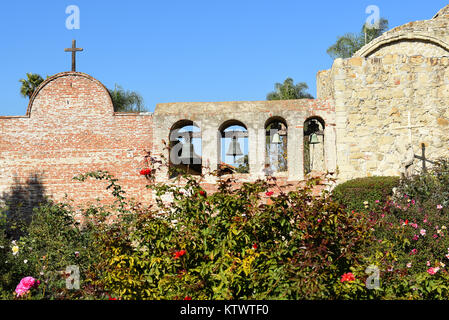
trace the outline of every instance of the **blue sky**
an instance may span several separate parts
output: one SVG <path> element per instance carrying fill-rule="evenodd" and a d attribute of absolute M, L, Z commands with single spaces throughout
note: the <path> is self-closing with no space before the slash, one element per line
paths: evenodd
<path fill-rule="evenodd" d="M 208 101 L 265 100 L 267 93 L 273 90 L 273 84 L 291 76 L 296 82 L 303 81 L 309 85 L 309 92 L 316 97 L 316 71 L 331 68 L 332 60 L 325 51 L 339 36 L 347 32 L 358 32 L 368 16 L 364 9 L 369 5 L 378 5 L 382 17 L 388 18 L 391 28 L 411 21 L 429 19 L 449 2 L 439 0 L 417 1 L 391 0 L 349 1 L 253 0 L 199 1 L 173 0 L 158 1 L 148 0 L 110 1 L 101 0 L 41 1 L 3 1 L 0 12 L 1 47 L 0 54 L 1 67 L 0 86 L 1 94 L 0 115 L 24 115 L 29 101 L 19 95 L 20 80 L 28 72 L 38 73 L 44 76 L 71 70 L 70 54 L 64 52 L 64 48 L 71 47 L 71 39 L 76 39 L 78 46 L 86 50 L 78 55 L 77 70 L 91 75 L 112 89 L 116 83 L 127 89 L 137 91 L 143 96 L 146 108 L 152 112 L 157 103 L 170 102 Z M 81 13 L 80 30 L 66 29 L 66 8 L 70 5 L 78 5 Z"/>

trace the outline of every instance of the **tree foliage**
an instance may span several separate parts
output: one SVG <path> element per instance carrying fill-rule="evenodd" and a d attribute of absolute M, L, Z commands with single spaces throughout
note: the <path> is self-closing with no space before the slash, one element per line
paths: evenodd
<path fill-rule="evenodd" d="M 128 90 L 124 90 L 120 85 L 116 85 L 114 90 L 108 89 L 111 96 L 114 107 L 114 111 L 119 112 L 144 112 L 146 111 L 143 100 L 142 96 L 136 92 Z"/>
<path fill-rule="evenodd" d="M 354 53 L 373 40 L 378 37 L 382 35 L 388 28 L 388 19 L 381 18 L 379 22 L 379 28 L 370 28 L 365 24 L 359 34 L 350 33 L 346 33 L 345 35 L 338 37 L 335 44 L 328 48 L 327 53 L 333 58 L 348 58 L 352 57 Z"/>
<path fill-rule="evenodd" d="M 313 96 L 304 91 L 308 89 L 308 85 L 304 82 L 300 82 L 294 85 L 294 81 L 292 78 L 288 78 L 282 83 L 275 83 L 275 91 L 271 92 L 267 95 L 267 100 L 281 100 L 304 99 L 313 99 Z"/>
<path fill-rule="evenodd" d="M 32 98 L 31 97 L 34 92 L 44 80 L 39 74 L 29 73 L 26 74 L 26 79 L 21 79 L 18 81 L 22 84 L 20 90 L 20 94 L 24 97 Z"/>

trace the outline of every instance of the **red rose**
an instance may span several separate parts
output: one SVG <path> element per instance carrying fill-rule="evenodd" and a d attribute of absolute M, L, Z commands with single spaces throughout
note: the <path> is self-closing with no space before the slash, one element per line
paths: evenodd
<path fill-rule="evenodd" d="M 185 250 L 181 250 L 174 253 L 174 259 L 177 259 L 184 255 L 185 255 L 186 251 Z"/>
<path fill-rule="evenodd" d="M 252 246 L 255 251 L 258 247 L 259 246 L 255 243 L 254 242 L 253 246 Z"/>
<path fill-rule="evenodd" d="M 191 300 L 193 299 L 189 296 L 187 296 L 183 299 L 186 300 Z"/>
<path fill-rule="evenodd" d="M 350 282 L 350 281 L 354 281 L 356 280 L 354 275 L 350 272 L 345 274 L 344 274 L 341 279 L 341 281 L 342 283 L 347 281 Z"/>
<path fill-rule="evenodd" d="M 270 197 L 271 196 L 275 193 L 271 191 L 267 192 L 266 191 L 266 196 Z"/>
<path fill-rule="evenodd" d="M 206 192 L 202 190 L 200 191 L 199 192 L 199 193 L 201 196 L 205 196 L 206 194 Z"/>
<path fill-rule="evenodd" d="M 140 172 L 141 175 L 150 175 L 152 170 L 148 168 L 146 169 L 142 169 Z"/>

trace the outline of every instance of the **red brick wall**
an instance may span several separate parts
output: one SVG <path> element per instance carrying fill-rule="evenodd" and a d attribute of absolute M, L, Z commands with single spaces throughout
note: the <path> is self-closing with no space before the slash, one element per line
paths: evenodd
<path fill-rule="evenodd" d="M 135 115 L 115 114 L 107 89 L 98 81 L 86 74 L 69 72 L 56 75 L 46 80 L 30 101 L 26 117 L 0 117 L 0 196 L 9 194 L 14 184 L 23 184 L 33 175 L 38 175 L 46 193 L 56 200 L 62 200 L 66 194 L 78 204 L 93 201 L 98 197 L 112 199 L 105 190 L 106 184 L 99 182 L 79 182 L 71 180 L 75 175 L 95 170 L 106 170 L 118 177 L 127 194 L 143 200 L 150 198 L 150 193 L 145 188 L 146 180 L 138 174 L 143 165 L 145 150 L 152 149 L 153 125 L 153 115 Z"/>

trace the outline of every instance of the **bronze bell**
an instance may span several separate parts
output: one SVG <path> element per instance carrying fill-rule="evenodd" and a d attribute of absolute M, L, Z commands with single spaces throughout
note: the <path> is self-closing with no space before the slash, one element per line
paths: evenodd
<path fill-rule="evenodd" d="M 270 143 L 275 144 L 280 144 L 281 142 L 279 131 L 275 131 L 277 132 L 273 135 L 272 142 Z"/>
<path fill-rule="evenodd" d="M 243 153 L 241 150 L 240 144 L 237 140 L 237 137 L 234 136 L 230 144 L 227 152 L 226 155 L 235 157 L 243 155 Z"/>
<path fill-rule="evenodd" d="M 320 142 L 318 138 L 318 135 L 315 133 L 314 133 L 310 135 L 309 144 L 319 144 Z"/>

